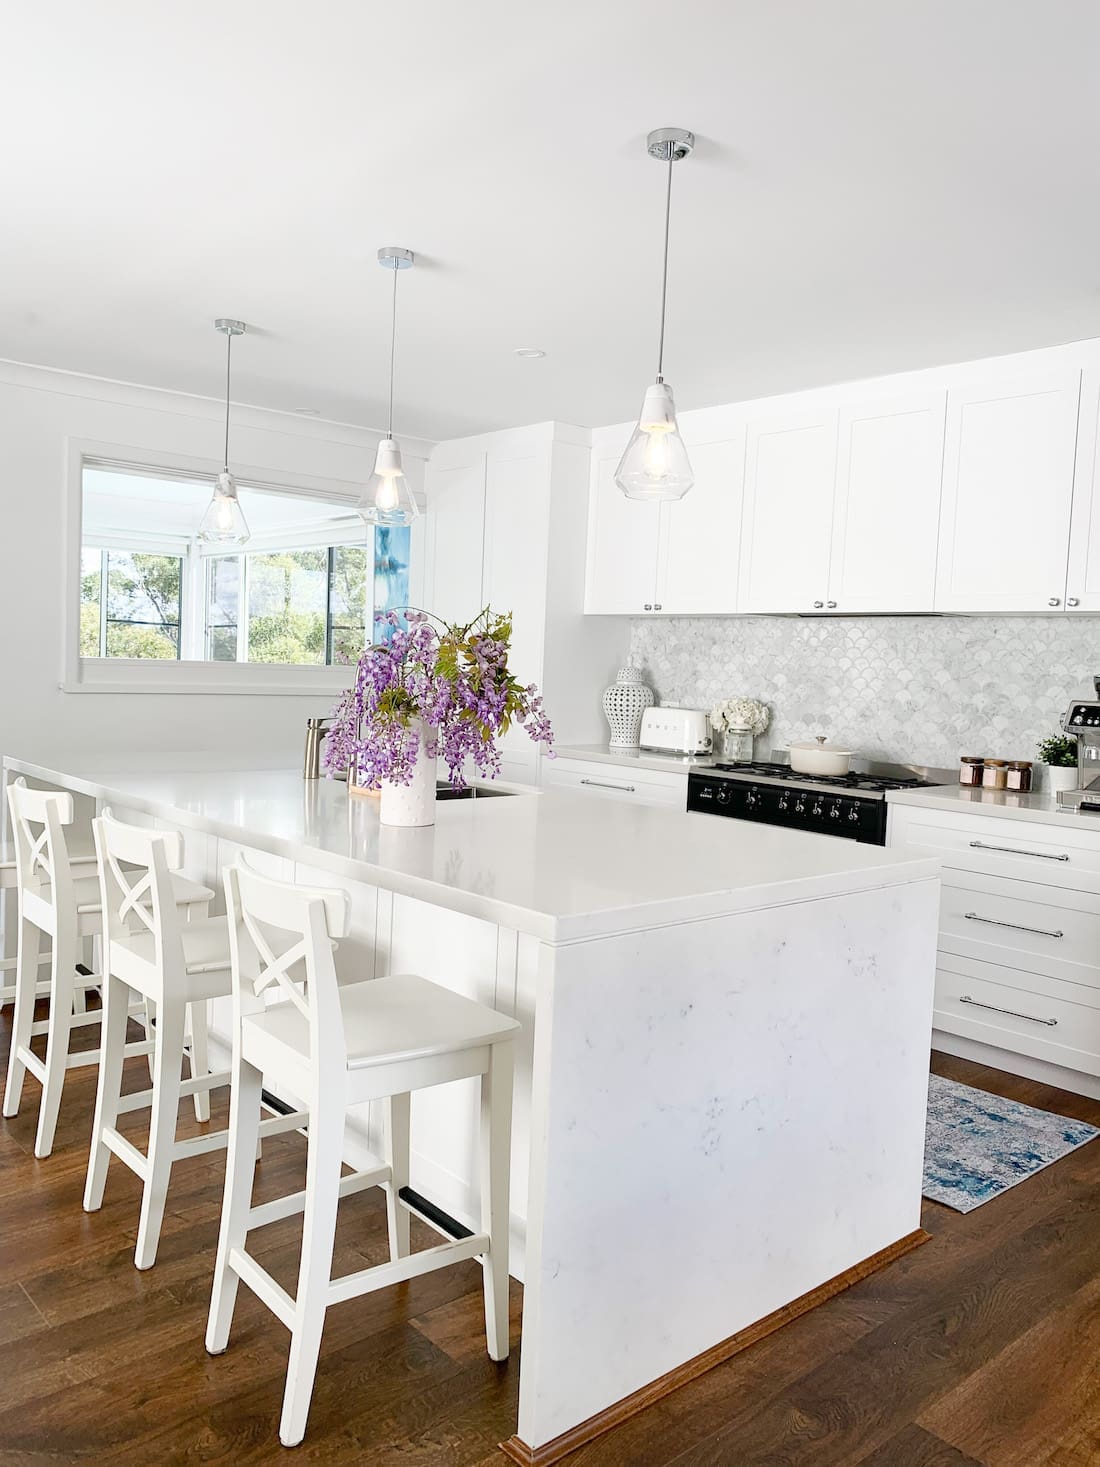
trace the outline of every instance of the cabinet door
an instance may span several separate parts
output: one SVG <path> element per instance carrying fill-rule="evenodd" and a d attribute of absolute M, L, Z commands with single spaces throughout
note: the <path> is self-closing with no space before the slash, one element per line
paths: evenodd
<path fill-rule="evenodd" d="M 804 412 L 794 416 L 749 422 L 747 432 L 744 530 L 742 540 L 739 609 L 748 612 L 802 612 L 823 609 L 827 594 L 838 422 L 835 406 L 818 413 Z"/>
<path fill-rule="evenodd" d="M 589 511 L 585 613 L 636 614 L 651 611 L 656 600 L 659 505 L 628 500 L 615 483 L 614 474 L 622 451 L 612 456 L 594 456 Z"/>
<path fill-rule="evenodd" d="M 935 610 L 969 612 L 1020 612 L 1061 608 L 1065 591 L 1081 372 L 1061 369 L 1036 373 L 1034 378 L 949 390 L 945 444 L 943 492 Z"/>
<path fill-rule="evenodd" d="M 683 500 L 661 506 L 659 538 L 658 577 L 655 610 L 682 615 L 727 614 L 736 613 L 744 481 L 745 432 L 743 428 L 728 440 L 687 444 L 696 482 Z"/>
<path fill-rule="evenodd" d="M 1100 611 L 1100 371 L 1086 371 L 1083 378 L 1078 435 L 1077 460 L 1074 483 L 1066 605 L 1072 611 Z"/>
<path fill-rule="evenodd" d="M 430 464 L 428 474 L 428 514 L 430 521 L 432 550 L 428 610 L 448 622 L 467 622 L 474 618 L 483 606 L 485 504 L 486 500 L 486 455 L 482 450 L 465 463 L 443 467 Z"/>
<path fill-rule="evenodd" d="M 843 612 L 932 612 L 934 603 L 946 402 L 946 392 L 918 394 L 894 400 L 840 407 L 836 487 L 827 609 Z"/>

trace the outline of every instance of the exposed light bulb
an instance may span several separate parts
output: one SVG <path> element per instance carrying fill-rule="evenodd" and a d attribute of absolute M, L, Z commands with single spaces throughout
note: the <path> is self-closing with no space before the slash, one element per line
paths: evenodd
<path fill-rule="evenodd" d="M 245 517 L 238 501 L 236 483 L 230 474 L 223 470 L 215 481 L 213 496 L 204 514 L 198 530 L 198 539 L 205 543 L 242 545 L 251 537 Z"/>
<path fill-rule="evenodd" d="M 665 382 L 658 382 L 647 390 L 638 422 L 616 471 L 615 481 L 626 497 L 643 501 L 675 501 L 681 499 L 692 487 L 694 480 L 686 447 L 679 432 L 671 388 Z"/>

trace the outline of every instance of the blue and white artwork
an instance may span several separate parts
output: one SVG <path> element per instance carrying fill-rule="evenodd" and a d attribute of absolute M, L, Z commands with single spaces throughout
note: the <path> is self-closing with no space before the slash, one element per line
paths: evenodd
<path fill-rule="evenodd" d="M 383 641 L 391 640 L 395 627 L 380 621 L 386 612 L 392 610 L 403 611 L 408 605 L 411 528 L 404 526 L 378 526 L 374 533 L 374 602 L 377 637 Z M 407 625 L 403 616 L 400 624 Z"/>
<path fill-rule="evenodd" d="M 1097 1127 L 999 1097 L 936 1075 L 930 1075 L 923 1195 L 965 1214 L 1099 1135 Z"/>

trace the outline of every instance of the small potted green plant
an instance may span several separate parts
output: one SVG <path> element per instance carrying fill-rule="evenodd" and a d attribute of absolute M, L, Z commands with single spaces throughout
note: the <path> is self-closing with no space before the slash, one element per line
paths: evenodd
<path fill-rule="evenodd" d="M 1074 737 L 1063 735 L 1052 735 L 1040 741 L 1037 746 L 1040 761 L 1045 767 L 1045 782 L 1047 790 L 1052 794 L 1075 789 L 1078 783 L 1077 752 L 1077 742 Z"/>

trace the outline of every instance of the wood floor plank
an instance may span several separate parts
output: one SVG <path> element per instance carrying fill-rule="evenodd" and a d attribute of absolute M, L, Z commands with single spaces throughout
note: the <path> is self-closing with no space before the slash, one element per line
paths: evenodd
<path fill-rule="evenodd" d="M 987 1467 L 984 1463 L 968 1455 L 916 1424 L 910 1424 L 859 1462 L 859 1467 Z"/>

